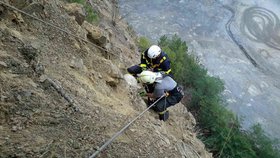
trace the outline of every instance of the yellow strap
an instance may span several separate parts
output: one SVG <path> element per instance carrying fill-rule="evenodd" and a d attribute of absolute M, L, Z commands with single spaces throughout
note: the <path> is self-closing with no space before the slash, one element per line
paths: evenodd
<path fill-rule="evenodd" d="M 142 58 L 147 61 L 146 62 L 147 64 L 151 64 L 150 63 L 146 58 L 145 56 L 145 52 L 142 53 Z"/>
<path fill-rule="evenodd" d="M 166 59 L 165 55 L 160 61 L 159 64 L 152 65 L 152 68 L 158 67 L 158 66 L 166 60 Z"/>
<path fill-rule="evenodd" d="M 160 61 L 161 64 L 165 59 L 166 61 L 166 59 L 165 55 Z"/>
<path fill-rule="evenodd" d="M 168 74 L 172 71 L 171 70 L 171 69 L 168 70 L 164 72 L 167 74 Z"/>
<path fill-rule="evenodd" d="M 142 68 L 146 68 L 148 66 L 145 64 L 140 64 L 139 66 Z"/>
<path fill-rule="evenodd" d="M 158 113 L 161 115 L 162 115 L 169 110 L 166 110 L 168 109 L 165 110 L 161 112 Z"/>
<path fill-rule="evenodd" d="M 150 62 L 149 60 L 145 58 L 145 54 L 143 53 L 142 52 L 143 59 L 145 59 L 147 64 L 151 64 L 152 69 L 153 68 L 157 67 L 166 60 L 166 56 L 162 56 L 164 57 L 160 60 L 159 64 L 155 64 L 155 66 L 152 62 L 152 58 Z M 141 64 L 140 67 L 142 67 Z M 171 71 L 171 70 L 170 69 L 170 71 Z"/>

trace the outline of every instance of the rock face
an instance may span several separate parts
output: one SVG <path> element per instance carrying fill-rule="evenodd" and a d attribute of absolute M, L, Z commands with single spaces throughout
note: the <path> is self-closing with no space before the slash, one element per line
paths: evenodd
<path fill-rule="evenodd" d="M 18 3 L 14 0 L 9 3 L 47 22 L 51 23 L 72 34 L 66 33 L 54 27 L 36 20 L 14 10 L 3 4 L 0 4 L 0 144 L 0 157 L 88 157 L 92 154 L 106 141 L 146 108 L 145 102 L 138 94 L 139 86 L 135 80 L 133 86 L 124 81 L 127 77 L 125 68 L 139 62 L 139 56 L 134 41 L 135 37 L 127 32 L 127 25 L 123 22 L 118 20 L 116 15 L 113 23 L 110 15 L 116 4 L 106 0 L 92 3 L 93 8 L 98 8 L 100 19 L 99 26 L 93 25 L 83 20 L 82 6 L 75 4 L 67 4 L 63 1 L 50 2 L 43 0 L 38 0 L 30 2 Z M 197 157 L 207 158 L 212 156 L 206 151 L 204 146 L 196 137 L 196 133 L 194 129 L 195 121 L 193 117 L 182 104 L 178 104 L 170 109 L 170 118 L 166 123 L 158 120 L 158 115 L 152 111 L 147 112 L 101 153 L 99 157 Z"/>

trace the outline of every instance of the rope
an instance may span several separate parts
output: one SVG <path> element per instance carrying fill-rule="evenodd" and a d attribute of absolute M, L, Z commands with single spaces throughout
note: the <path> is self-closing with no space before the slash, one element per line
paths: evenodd
<path fill-rule="evenodd" d="M 136 117 L 125 126 L 119 131 L 114 135 L 98 149 L 97 150 L 94 154 L 93 154 L 88 158 L 93 158 L 98 155 L 101 151 L 105 149 L 105 147 L 106 147 L 120 135 L 122 134 L 122 132 L 126 130 L 133 122 L 139 118 L 147 111 L 153 106 L 160 100 L 164 97 L 165 97 L 165 94 L 163 95 L 152 104 L 142 112 Z"/>
<path fill-rule="evenodd" d="M 225 147 L 225 146 L 230 138 L 230 135 L 232 131 L 233 127 L 233 125 L 230 129 L 230 130 L 223 145 L 221 151 L 220 150 L 219 157 L 217 158 L 220 158 L 223 153 L 223 151 Z"/>
<path fill-rule="evenodd" d="M 30 17 L 43 23 L 47 25 L 55 28 L 62 32 L 63 32 L 69 35 L 77 38 L 85 42 L 93 44 L 94 46 L 106 52 L 108 52 L 108 51 L 102 47 L 97 45 L 92 42 L 87 40 L 72 33 L 56 25 L 45 21 L 30 14 L 13 6 L 1 1 L 0 2 L 0 3 L 8 7 L 21 13 Z M 111 54 L 116 56 L 118 55 L 109 52 Z"/>

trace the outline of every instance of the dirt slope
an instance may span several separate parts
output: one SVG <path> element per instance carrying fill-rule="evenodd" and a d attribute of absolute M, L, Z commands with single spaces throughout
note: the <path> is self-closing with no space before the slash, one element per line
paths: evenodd
<path fill-rule="evenodd" d="M 5 5 L 0 3 L 0 148 L 0 157 L 88 157 L 99 147 L 142 111 L 146 108 L 144 101 L 137 94 L 138 89 L 127 84 L 123 77 L 126 67 L 138 62 L 139 56 L 131 33 L 127 31 L 128 26 L 122 21 L 115 21 L 119 18 L 116 14 L 112 21 L 112 16 L 115 12 L 116 4 L 106 1 L 91 2 L 93 6 L 99 13 L 101 18 L 99 23 L 95 25 L 83 21 L 83 10 L 79 4 L 67 4 L 61 1 L 47 1 L 43 0 L 23 1 L 15 1 L 1 0 L 1 2 L 11 5 L 60 28 L 61 30 L 16 11 Z M 151 111 L 147 112 L 141 119 L 136 122 L 101 153 L 98 157 L 211 157 L 211 154 L 206 151 L 203 144 L 197 139 L 194 131 L 195 121 L 192 116 L 182 104 L 178 104 L 170 110 L 170 119 L 166 122 L 162 122 L 157 119 L 157 114 Z"/>

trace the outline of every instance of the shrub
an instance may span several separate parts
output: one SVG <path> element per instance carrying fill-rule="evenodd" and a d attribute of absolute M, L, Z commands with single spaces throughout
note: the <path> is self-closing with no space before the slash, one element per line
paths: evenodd
<path fill-rule="evenodd" d="M 224 83 L 218 78 L 207 75 L 207 71 L 203 66 L 199 65 L 199 61 L 195 56 L 188 54 L 188 48 L 185 42 L 180 39 L 176 34 L 170 39 L 165 36 L 161 37 L 158 43 L 161 47 L 169 56 L 171 60 L 172 72 L 174 74 L 175 80 L 185 87 L 187 87 L 191 92 L 192 97 L 191 102 L 188 106 L 195 115 L 198 122 L 198 125 L 201 129 L 201 135 L 198 136 L 204 143 L 209 150 L 213 153 L 214 157 L 229 158 L 253 158 L 257 157 L 262 158 L 275 158 L 280 157 L 276 147 L 275 148 L 277 141 L 271 141 L 270 138 L 266 137 L 260 126 L 254 126 L 252 131 L 246 133 L 241 130 L 240 119 L 225 107 L 225 104 L 222 99 L 221 93 L 224 89 Z"/>
<path fill-rule="evenodd" d="M 149 48 L 151 45 L 151 43 L 149 39 L 145 37 L 139 37 L 137 45 L 138 45 L 140 53 L 141 52 L 142 52 Z"/>
<path fill-rule="evenodd" d="M 247 137 L 253 146 L 253 148 L 256 153 L 257 157 L 264 158 L 278 158 L 280 157 L 280 153 L 276 150 L 280 147 L 276 145 L 278 144 L 279 146 L 279 140 L 270 140 L 264 133 L 263 129 L 261 128 L 260 124 L 255 124 L 257 125 L 252 126 L 250 131 L 247 133 L 246 134 Z"/>

